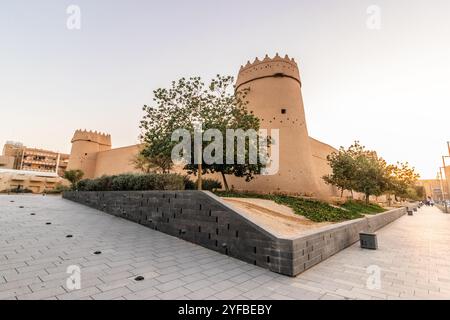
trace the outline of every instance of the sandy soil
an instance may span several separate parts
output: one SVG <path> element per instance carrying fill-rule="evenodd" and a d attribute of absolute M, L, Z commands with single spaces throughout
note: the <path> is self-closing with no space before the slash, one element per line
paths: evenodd
<path fill-rule="evenodd" d="M 246 213 L 246 217 L 263 228 L 272 233 L 288 237 L 300 234 L 303 232 L 308 231 L 331 224 L 332 223 L 316 223 L 302 216 L 295 214 L 291 208 L 283 205 L 280 205 L 270 200 L 247 198 L 222 198 L 226 203 Z"/>

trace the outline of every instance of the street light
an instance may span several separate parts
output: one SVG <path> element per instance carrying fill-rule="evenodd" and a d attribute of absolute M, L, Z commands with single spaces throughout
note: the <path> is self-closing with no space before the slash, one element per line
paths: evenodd
<path fill-rule="evenodd" d="M 439 172 L 438 170 L 437 177 L 438 179 L 440 184 L 441 196 L 442 197 L 441 200 L 445 199 L 444 198 L 443 182 L 442 179 L 442 167 L 439 167 Z"/>
<path fill-rule="evenodd" d="M 449 155 L 447 156 L 442 156 L 443 166 L 445 176 L 446 180 L 447 194 L 447 199 L 443 196 L 444 200 L 445 210 L 446 213 L 448 213 L 447 200 L 449 200 L 450 200 L 450 193 L 449 195 L 450 190 L 449 189 L 448 176 L 447 176 L 445 158 L 450 158 L 450 145 L 450 141 L 447 141 L 448 153 Z M 441 175 L 441 185 L 442 183 L 442 173 L 440 173 Z"/>
<path fill-rule="evenodd" d="M 440 177 L 440 181 L 442 196 L 442 201 L 444 202 L 445 212 L 446 213 L 448 213 L 447 202 L 445 198 L 445 193 L 443 184 L 442 167 L 440 167 L 439 170 L 438 176 Z M 445 171 L 445 166 L 444 168 L 444 173 Z"/>
<path fill-rule="evenodd" d="M 446 168 L 447 168 L 445 160 L 445 158 L 450 158 L 450 156 L 442 156 L 443 166 L 445 178 L 446 183 L 445 185 L 447 189 L 447 198 L 444 199 L 446 200 L 450 200 L 449 195 L 449 189 L 448 178 Z M 448 143 L 449 145 L 450 148 L 450 143 Z"/>

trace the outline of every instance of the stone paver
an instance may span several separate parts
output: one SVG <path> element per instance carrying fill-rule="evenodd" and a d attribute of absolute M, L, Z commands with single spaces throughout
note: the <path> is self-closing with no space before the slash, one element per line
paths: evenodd
<path fill-rule="evenodd" d="M 18 196 L 0 195 L 0 299 L 323 299 L 450 299 L 450 215 L 445 215 L 435 208 L 423 208 L 413 216 L 404 216 L 378 232 L 379 251 L 361 250 L 357 243 L 293 279 L 283 276 L 133 223 L 54 196 Z M 81 290 L 69 290 L 66 283 L 68 277 L 67 268 L 72 265 L 79 266 L 81 271 Z M 372 288 L 369 270 L 380 270 L 380 288 Z M 134 279 L 140 275 L 145 277 L 141 282 Z"/>

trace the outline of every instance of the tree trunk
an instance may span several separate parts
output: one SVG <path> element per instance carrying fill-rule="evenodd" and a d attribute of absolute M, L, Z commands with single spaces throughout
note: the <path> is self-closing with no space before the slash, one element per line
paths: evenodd
<path fill-rule="evenodd" d="M 354 199 L 354 195 L 353 190 L 351 190 L 351 195 L 353 201 Z"/>
<path fill-rule="evenodd" d="M 197 169 L 198 175 L 198 181 L 197 179 L 198 184 L 197 186 L 198 190 L 202 190 L 202 165 L 200 162 L 198 165 L 198 171 Z"/>
<path fill-rule="evenodd" d="M 225 174 L 222 172 L 221 172 L 224 184 L 225 189 L 228 193 L 229 190 L 229 187 L 227 182 Z"/>
<path fill-rule="evenodd" d="M 341 200 L 343 198 L 344 188 L 342 188 L 341 191 Z"/>
<path fill-rule="evenodd" d="M 366 194 L 366 200 L 365 198 L 366 201 L 367 206 L 370 202 L 370 194 Z"/>

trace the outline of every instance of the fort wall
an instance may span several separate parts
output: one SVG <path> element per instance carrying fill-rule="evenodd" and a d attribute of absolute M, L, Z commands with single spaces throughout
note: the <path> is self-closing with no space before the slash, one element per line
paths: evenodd
<path fill-rule="evenodd" d="M 133 145 L 131 146 L 125 147 L 99 152 L 97 155 L 97 159 L 95 173 L 95 177 L 99 177 L 103 175 L 114 175 L 124 173 L 137 173 L 141 172 L 135 167 L 133 160 L 140 151 L 141 145 Z"/>
<path fill-rule="evenodd" d="M 270 193 L 274 192 L 312 196 L 324 198 L 338 195 L 336 188 L 326 185 L 321 178 L 331 171 L 326 159 L 329 154 L 337 150 L 332 147 L 315 139 L 309 137 L 301 90 L 302 84 L 300 74 L 297 63 L 286 55 L 283 59 L 278 54 L 272 58 L 266 56 L 263 60 L 255 59 L 253 63 L 249 62 L 240 69 L 235 87 L 237 91 L 247 90 L 248 109 L 260 119 L 261 129 L 268 129 L 269 136 L 272 129 L 279 129 L 279 140 L 274 142 L 279 148 L 279 170 L 275 175 L 267 176 L 259 176 L 247 183 L 244 178 L 228 177 L 229 186 L 237 190 Z M 133 157 L 139 152 L 139 145 L 131 146 L 117 149 L 111 149 L 111 136 L 106 134 L 83 130 L 77 130 L 72 140 L 72 150 L 69 162 L 69 169 L 80 169 L 84 171 L 86 178 L 93 178 L 105 175 L 124 173 L 137 172 L 132 162 Z M 221 181 L 220 175 L 206 175 L 217 179 Z M 179 168 L 174 168 L 174 172 L 185 173 Z"/>

